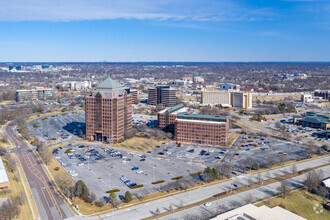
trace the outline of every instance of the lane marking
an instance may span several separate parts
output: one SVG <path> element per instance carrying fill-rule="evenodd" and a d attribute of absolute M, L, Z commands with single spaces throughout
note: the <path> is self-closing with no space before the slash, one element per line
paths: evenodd
<path fill-rule="evenodd" d="M 49 188 L 47 182 L 44 177 L 39 171 L 39 170 L 34 167 L 32 163 L 31 159 L 28 153 L 26 152 L 24 152 L 23 155 L 24 160 L 27 165 L 28 168 L 32 174 L 33 174 L 41 181 L 45 188 L 53 204 L 56 208 L 59 214 L 61 219 L 63 218 L 63 215 L 55 199 L 53 194 Z M 48 204 L 48 201 L 47 202 Z"/>

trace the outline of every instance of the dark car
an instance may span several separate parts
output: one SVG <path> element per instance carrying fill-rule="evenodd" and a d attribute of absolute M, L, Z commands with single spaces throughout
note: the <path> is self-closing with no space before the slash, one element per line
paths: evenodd
<path fill-rule="evenodd" d="M 145 161 L 144 157 L 143 159 L 139 160 L 141 161 Z"/>
<path fill-rule="evenodd" d="M 162 152 L 157 153 L 160 155 L 164 155 L 164 153 Z"/>
<path fill-rule="evenodd" d="M 133 167 L 132 170 L 138 170 L 140 168 L 138 167 Z"/>
<path fill-rule="evenodd" d="M 207 151 L 203 150 L 200 152 L 200 155 L 204 155 L 206 152 Z"/>

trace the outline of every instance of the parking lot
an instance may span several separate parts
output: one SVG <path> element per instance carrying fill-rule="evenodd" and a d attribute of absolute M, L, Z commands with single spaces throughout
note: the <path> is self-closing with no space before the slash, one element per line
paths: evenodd
<path fill-rule="evenodd" d="M 231 162 L 234 163 L 234 169 L 241 169 L 239 161 L 249 158 L 251 158 L 258 163 L 260 168 L 267 166 L 271 161 L 277 162 L 276 163 L 288 161 L 306 157 L 309 155 L 306 152 L 306 145 L 298 144 L 288 141 L 281 140 L 274 138 L 262 136 L 255 134 L 251 134 L 244 137 L 242 142 L 238 148 L 234 157 Z"/>
<path fill-rule="evenodd" d="M 132 117 L 132 124 L 135 125 L 140 125 L 144 124 L 150 127 L 151 128 L 157 128 L 158 125 L 157 116 L 146 115 L 138 114 L 133 114 Z"/>
<path fill-rule="evenodd" d="M 85 121 L 85 116 L 83 112 L 79 111 L 75 113 L 70 112 L 47 116 L 33 120 L 28 123 L 28 127 L 32 134 L 33 135 L 38 137 L 46 143 L 53 142 L 61 140 L 68 139 L 74 136 L 78 136 L 82 137 L 84 133 Z"/>
<path fill-rule="evenodd" d="M 287 118 L 275 119 L 268 121 L 261 122 L 261 124 L 263 124 L 271 128 L 276 129 L 275 123 L 276 123 L 280 122 L 281 124 L 286 126 L 286 130 L 284 131 L 291 133 L 292 137 L 304 137 L 320 141 L 325 143 L 330 144 L 330 140 L 327 138 L 323 137 L 319 137 L 316 133 L 322 131 L 321 129 L 312 128 L 310 127 L 292 124 L 292 118 L 288 117 Z"/>
<path fill-rule="evenodd" d="M 128 189 L 133 193 L 149 193 L 157 191 L 161 185 L 171 182 L 173 177 L 184 176 L 204 170 L 203 166 L 199 165 L 199 161 L 190 160 L 185 158 L 179 158 L 173 155 L 167 156 L 158 154 L 159 151 L 168 152 L 163 149 L 178 148 L 174 143 L 165 143 L 150 153 L 143 154 L 135 152 L 112 148 L 107 145 L 97 144 L 92 144 L 88 146 L 84 145 L 69 145 L 57 150 L 53 152 L 54 156 L 75 180 L 83 180 L 91 191 L 95 192 L 98 198 L 102 197 L 107 195 L 106 191 L 113 189 L 120 189 L 119 195 L 123 195 Z M 144 187 L 135 189 L 130 189 L 130 184 L 144 185 Z M 163 180 L 166 182 L 154 186 L 151 182 Z M 183 147 L 181 151 L 186 151 Z M 175 154 L 175 149 L 172 153 Z M 125 183 L 128 179 L 130 181 Z"/>

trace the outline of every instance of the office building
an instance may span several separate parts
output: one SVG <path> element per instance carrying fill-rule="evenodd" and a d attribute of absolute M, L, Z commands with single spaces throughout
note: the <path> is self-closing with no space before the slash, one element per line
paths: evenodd
<path fill-rule="evenodd" d="M 197 76 L 193 77 L 193 82 L 196 83 L 202 83 L 200 84 L 204 83 L 204 78 L 203 78 L 200 76 Z"/>
<path fill-rule="evenodd" d="M 91 89 L 92 87 L 92 82 L 90 81 L 66 81 L 62 83 L 64 84 L 63 85 L 67 87 L 70 90 L 78 91 L 83 90 Z"/>
<path fill-rule="evenodd" d="M 201 92 L 201 104 L 204 105 L 225 105 L 229 106 L 231 102 L 230 95 L 230 93 L 226 91 L 221 91 L 214 89 L 207 89 L 203 88 Z"/>
<path fill-rule="evenodd" d="M 175 122 L 175 130 L 174 134 L 175 136 L 175 140 L 180 143 L 185 143 L 206 145 L 213 146 L 226 146 L 228 133 L 228 119 L 226 116 L 210 115 L 192 114 L 182 113 L 178 113 Z"/>
<path fill-rule="evenodd" d="M 222 83 L 220 84 L 220 88 L 221 90 L 232 91 L 240 91 L 240 85 L 236 84 L 228 83 Z"/>
<path fill-rule="evenodd" d="M 19 102 L 25 101 L 42 100 L 53 99 L 54 97 L 54 90 L 49 88 L 37 87 L 35 89 L 27 90 L 16 90 L 16 101 Z"/>
<path fill-rule="evenodd" d="M 9 190 L 10 188 L 10 181 L 8 176 L 3 162 L 1 156 L 0 157 L 0 191 Z"/>
<path fill-rule="evenodd" d="M 320 97 L 325 100 L 328 101 L 330 101 L 330 91 L 328 90 L 315 90 L 314 93 L 314 97 Z"/>
<path fill-rule="evenodd" d="M 130 90 L 130 92 L 132 96 L 132 104 L 138 104 L 139 103 L 138 96 L 138 91 L 136 90 Z"/>
<path fill-rule="evenodd" d="M 253 108 L 252 107 L 252 95 L 251 93 L 237 92 L 231 92 L 231 103 L 232 107 L 247 109 Z"/>
<path fill-rule="evenodd" d="M 307 112 L 303 115 L 293 115 L 293 123 L 299 125 L 315 128 L 320 129 L 326 130 L 330 130 L 330 115 L 321 114 L 317 114 L 314 112 Z"/>
<path fill-rule="evenodd" d="M 189 109 L 185 108 L 183 104 L 179 104 L 172 107 L 168 108 L 167 108 L 163 110 L 158 113 L 158 128 L 162 129 L 166 132 L 170 132 L 170 133 L 174 134 L 175 127 L 175 123 L 177 116 L 178 112 L 179 113 L 187 112 L 188 110 Z"/>
<path fill-rule="evenodd" d="M 109 77 L 99 85 L 92 92 L 89 96 L 86 96 L 86 139 L 90 141 L 101 141 L 105 143 L 117 143 L 125 138 L 125 135 L 132 129 L 132 96 L 129 89 L 125 89 L 120 84 Z"/>
<path fill-rule="evenodd" d="M 252 108 L 252 95 L 251 93 L 239 92 L 234 92 L 224 91 L 213 89 L 202 89 L 201 94 L 201 104 L 204 105 L 220 105 L 223 107 L 234 107 L 239 108 L 248 109 Z"/>
<path fill-rule="evenodd" d="M 161 85 L 154 88 L 150 88 L 148 91 L 148 104 L 151 105 L 158 105 L 158 104 L 162 105 L 166 107 L 170 107 L 175 105 L 176 103 L 176 90 L 170 88 L 170 86 L 166 85 Z"/>
<path fill-rule="evenodd" d="M 302 94 L 301 97 L 301 102 L 306 103 L 314 101 L 313 100 L 312 95 L 308 94 Z"/>

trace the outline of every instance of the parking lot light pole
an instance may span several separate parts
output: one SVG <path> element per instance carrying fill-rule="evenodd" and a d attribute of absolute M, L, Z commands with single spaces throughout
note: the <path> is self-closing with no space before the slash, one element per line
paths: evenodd
<path fill-rule="evenodd" d="M 111 174 L 109 174 L 109 181 L 110 191 L 111 189 Z"/>
<path fill-rule="evenodd" d="M 155 183 L 155 167 L 153 167 L 153 180 Z"/>

